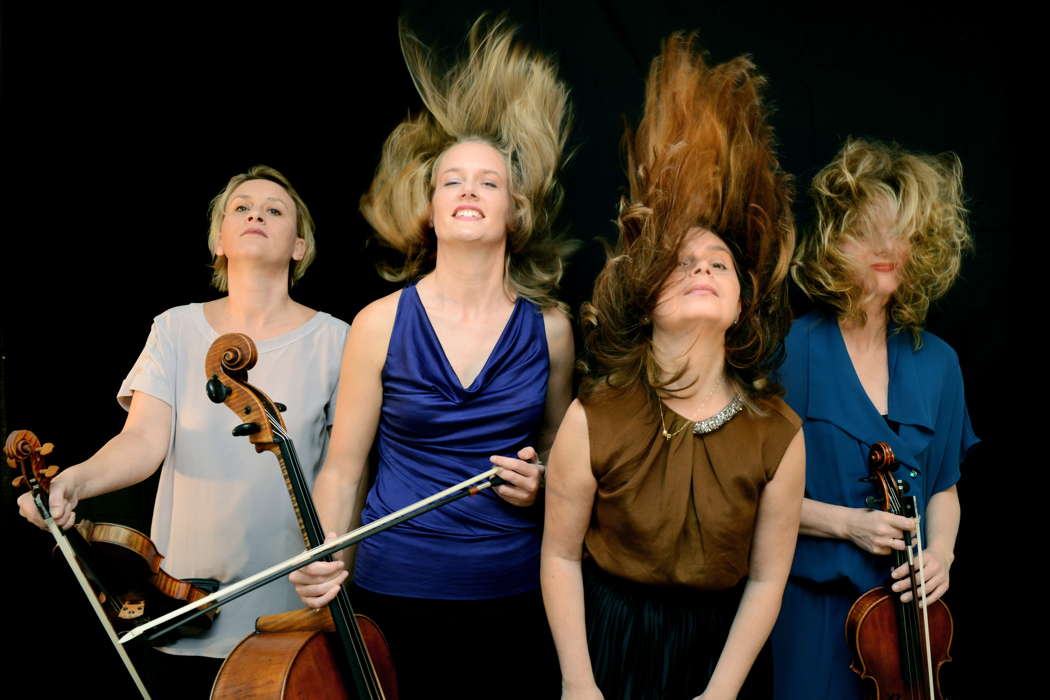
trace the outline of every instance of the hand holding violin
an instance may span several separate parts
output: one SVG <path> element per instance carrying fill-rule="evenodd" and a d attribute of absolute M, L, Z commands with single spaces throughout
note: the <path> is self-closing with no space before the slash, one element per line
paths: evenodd
<path fill-rule="evenodd" d="M 949 588 L 949 572 L 954 559 L 954 554 L 927 548 L 924 552 L 924 567 L 926 582 L 926 598 L 928 604 L 940 599 Z M 909 565 L 905 564 L 892 570 L 891 575 L 896 581 L 892 586 L 893 591 L 901 594 L 900 598 L 903 603 L 911 602 L 913 595 L 909 573 Z M 919 572 L 916 570 L 916 578 L 918 583 Z M 922 603 L 920 594 L 919 604 L 921 607 Z"/>
<path fill-rule="evenodd" d="M 533 447 L 527 446 L 517 452 L 517 459 L 500 456 L 490 456 L 490 462 L 494 465 L 502 468 L 499 477 L 507 483 L 495 487 L 496 493 L 507 502 L 520 507 L 527 507 L 534 503 L 544 482 L 545 466 L 540 464 L 537 452 Z"/>
<path fill-rule="evenodd" d="M 297 594 L 305 605 L 311 608 L 321 608 L 329 604 L 339 592 L 340 588 L 349 576 L 346 566 L 340 559 L 333 561 L 317 561 L 291 573 L 288 578 L 295 587 Z M 328 532 L 325 538 L 325 542 L 329 542 L 337 537 L 336 533 Z"/>
<path fill-rule="evenodd" d="M 888 555 L 894 550 L 902 551 L 905 549 L 904 536 L 905 531 L 915 532 L 915 520 L 910 518 L 885 511 L 865 508 L 850 508 L 846 520 L 846 533 L 851 541 L 866 552 L 879 555 Z"/>
<path fill-rule="evenodd" d="M 58 526 L 64 530 L 70 529 L 75 522 L 76 516 L 75 509 L 79 501 L 79 489 L 76 484 L 75 472 L 65 471 L 51 480 L 48 495 L 49 507 L 52 517 Z M 41 516 L 30 491 L 21 494 L 17 500 L 20 514 L 31 523 L 42 529 L 46 530 L 47 526 Z"/>

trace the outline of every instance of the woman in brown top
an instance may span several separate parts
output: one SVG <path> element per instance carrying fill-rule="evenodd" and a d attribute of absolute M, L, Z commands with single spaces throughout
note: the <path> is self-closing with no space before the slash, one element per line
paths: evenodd
<path fill-rule="evenodd" d="M 767 374 L 779 364 L 781 342 L 789 321 L 784 281 L 794 241 L 789 184 L 772 151 L 772 138 L 758 94 L 763 81 L 745 57 L 708 68 L 690 38 L 675 34 L 666 43 L 649 73 L 644 119 L 628 142 L 630 197 L 621 204 L 619 245 L 597 280 L 592 303 L 583 307 L 589 372 L 562 424 L 550 458 L 541 575 L 544 597 L 562 668 L 564 698 L 736 698 L 775 621 L 794 548 L 803 488 L 804 447 L 798 417 L 780 399 Z M 765 697 L 770 692 L 751 681 L 743 692 Z"/>

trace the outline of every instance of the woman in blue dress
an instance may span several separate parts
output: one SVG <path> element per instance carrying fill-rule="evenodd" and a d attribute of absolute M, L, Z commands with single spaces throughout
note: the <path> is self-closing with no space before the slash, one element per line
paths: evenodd
<path fill-rule="evenodd" d="M 795 280 L 820 308 L 794 322 L 786 342 L 787 358 L 781 373 L 788 403 L 803 418 L 807 458 L 806 497 L 803 503 L 799 542 L 773 640 L 776 698 L 861 698 L 863 685 L 852 671 L 843 626 L 850 606 L 861 593 L 886 582 L 891 571 L 890 553 L 904 549 L 903 532 L 913 527 L 913 520 L 864 506 L 872 486 L 857 480 L 866 475 L 869 446 L 880 441 L 888 443 L 905 468 L 897 472 L 917 498 L 924 530 L 927 599 L 932 602 L 947 592 L 961 510 L 955 485 L 967 450 L 977 441 L 970 426 L 957 356 L 945 342 L 922 329 L 930 302 L 945 294 L 958 275 L 962 253 L 971 244 L 962 201 L 961 166 L 954 154 L 936 157 L 908 153 L 894 146 L 851 139 L 811 185 L 817 214 L 815 230 L 801 244 L 791 271 Z M 906 602 L 912 598 L 906 565 L 892 571 L 892 589 Z"/>
<path fill-rule="evenodd" d="M 484 31 L 478 22 L 469 35 L 469 58 L 445 74 L 431 69 L 429 52 L 402 30 L 402 46 L 408 67 L 428 111 L 404 121 L 387 140 L 373 185 L 362 200 L 362 210 L 383 243 L 401 253 L 398 265 L 384 269 L 389 279 L 410 281 L 408 286 L 365 307 L 354 320 L 347 342 L 331 447 L 314 491 L 318 512 L 327 530 L 344 533 L 359 519 L 365 524 L 497 464 L 507 484 L 426 514 L 361 543 L 355 554 L 352 597 L 357 610 L 374 618 L 387 637 L 398 672 L 401 697 L 546 697 L 557 692 L 557 667 L 538 589 L 543 470 L 541 459 L 571 398 L 572 332 L 563 307 L 550 296 L 561 275 L 564 246 L 550 230 L 562 195 L 555 177 L 568 128 L 567 90 L 549 61 L 516 43 L 501 22 Z M 349 575 L 341 562 L 314 564 L 292 576 L 304 603 L 316 607 L 327 604 Z M 355 496 L 364 485 L 369 453 L 375 450 L 377 474 L 359 515 Z"/>

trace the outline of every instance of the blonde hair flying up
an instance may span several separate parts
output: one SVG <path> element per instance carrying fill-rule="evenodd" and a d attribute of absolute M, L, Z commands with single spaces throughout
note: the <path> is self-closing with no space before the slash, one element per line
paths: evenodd
<path fill-rule="evenodd" d="M 817 209 L 814 230 L 802 240 L 791 268 L 792 277 L 811 299 L 830 308 L 839 318 L 864 321 L 865 291 L 857 280 L 855 262 L 842 252 L 842 242 L 848 238 L 861 239 L 870 234 L 879 207 L 888 206 L 895 222 L 889 234 L 908 240 L 910 253 L 900 271 L 900 283 L 888 303 L 887 314 L 897 330 L 910 330 L 915 348 L 921 347 L 921 331 L 931 302 L 946 294 L 959 274 L 963 252 L 972 245 L 964 203 L 961 162 L 952 152 L 936 156 L 906 152 L 897 145 L 849 138 L 835 158 L 815 176 L 810 191 Z"/>
<path fill-rule="evenodd" d="M 436 242 L 429 223 L 430 203 L 434 185 L 434 167 L 441 154 L 456 143 L 478 140 L 492 146 L 506 157 L 513 213 L 508 229 L 506 276 L 510 290 L 545 307 L 558 303 L 549 295 L 560 280 L 567 244 L 554 236 L 553 226 L 562 202 L 562 190 L 556 178 L 571 121 L 567 87 L 558 79 L 553 62 L 515 41 L 512 30 L 500 19 L 487 24 L 481 17 L 468 32 L 468 57 L 446 70 L 435 67 L 431 51 L 401 25 L 400 43 L 408 70 L 427 110 L 402 122 L 386 140 L 374 180 L 361 201 L 361 210 L 383 243 L 400 253 L 397 263 L 381 265 L 380 274 L 392 281 L 414 279 L 433 268 Z"/>
<path fill-rule="evenodd" d="M 629 194 L 621 200 L 618 224 L 620 231 L 616 249 L 597 279 L 592 302 L 582 311 L 591 376 L 583 385 L 584 394 L 602 384 L 623 388 L 638 382 L 659 390 L 675 368 L 659 368 L 655 361 L 648 318 L 678 260 L 680 245 L 691 228 L 701 227 L 719 235 L 732 249 L 741 287 L 741 315 L 725 335 L 726 371 L 749 396 L 757 397 L 777 391 L 766 376 L 781 361 L 781 342 L 791 320 L 784 284 L 794 243 L 790 177 L 781 170 L 774 152 L 774 137 L 759 93 L 766 82 L 744 56 L 710 67 L 695 44 L 695 36 L 677 33 L 667 39 L 659 56 L 653 60 L 647 80 L 644 115 L 635 132 L 626 134 Z"/>

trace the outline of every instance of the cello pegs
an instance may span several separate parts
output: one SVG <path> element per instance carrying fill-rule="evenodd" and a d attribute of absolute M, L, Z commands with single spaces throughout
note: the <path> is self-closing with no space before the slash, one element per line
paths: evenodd
<path fill-rule="evenodd" d="M 37 451 L 42 456 L 47 456 L 53 451 L 54 447 L 53 443 L 48 442 L 40 446 Z"/>
<path fill-rule="evenodd" d="M 278 402 L 274 402 L 274 405 L 278 411 L 282 413 L 287 411 L 287 406 L 282 403 Z"/>
<path fill-rule="evenodd" d="M 206 384 L 206 391 L 210 400 L 215 403 L 223 403 L 228 396 L 232 393 L 232 390 L 221 382 L 216 374 L 213 374 Z"/>
<path fill-rule="evenodd" d="M 235 427 L 232 431 L 232 435 L 237 437 L 248 436 L 259 432 L 261 428 L 258 423 L 243 423 Z"/>
<path fill-rule="evenodd" d="M 22 474 L 13 479 L 12 482 L 12 486 L 16 488 L 22 487 L 25 482 L 25 478 Z"/>
<path fill-rule="evenodd" d="M 59 466 L 52 465 L 46 468 L 42 473 L 42 476 L 49 479 L 54 477 L 59 471 Z"/>

